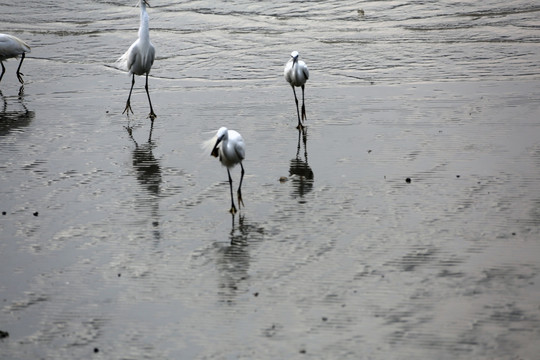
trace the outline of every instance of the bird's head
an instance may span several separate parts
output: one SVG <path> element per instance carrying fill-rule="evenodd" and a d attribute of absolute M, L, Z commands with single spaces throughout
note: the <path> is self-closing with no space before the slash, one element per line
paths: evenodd
<path fill-rule="evenodd" d="M 299 55 L 298 51 L 294 51 L 291 53 L 291 57 L 295 63 L 298 59 Z"/>
<path fill-rule="evenodd" d="M 140 3 L 142 5 L 149 7 L 151 7 L 147 0 L 141 0 Z"/>
<path fill-rule="evenodd" d="M 218 131 L 216 135 L 216 141 L 211 153 L 211 156 L 218 157 L 219 151 L 219 147 L 218 147 L 222 140 L 226 137 L 228 129 L 225 127 L 221 127 Z"/>

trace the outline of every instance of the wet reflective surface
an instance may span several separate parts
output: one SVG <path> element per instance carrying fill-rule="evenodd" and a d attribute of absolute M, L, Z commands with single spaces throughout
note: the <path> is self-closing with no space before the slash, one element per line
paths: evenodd
<path fill-rule="evenodd" d="M 5 31 L 26 41 L 33 47 L 22 67 L 26 84 L 21 90 L 15 75 L 17 60 L 8 60 L 0 88 L 0 328 L 10 335 L 0 340 L 1 359 L 42 358 L 194 358 L 447 359 L 536 358 L 540 348 L 540 263 L 540 143 L 539 6 L 526 2 L 336 2 L 247 1 L 168 3 L 150 0 L 151 39 L 158 53 L 148 82 L 157 119 L 151 129 L 143 78 L 137 77 L 131 103 L 135 115 L 122 116 L 131 78 L 111 65 L 136 40 L 139 13 L 134 4 L 102 1 L 44 2 L 0 4 Z M 246 141 L 245 178 L 241 189 L 246 207 L 232 218 L 226 170 L 199 146 L 221 126 L 240 131 Z M 298 133 L 294 98 L 281 73 L 291 51 L 297 49 L 311 70 L 306 89 L 307 131 L 304 137 Z M 230 172 L 238 185 L 239 168 Z"/>

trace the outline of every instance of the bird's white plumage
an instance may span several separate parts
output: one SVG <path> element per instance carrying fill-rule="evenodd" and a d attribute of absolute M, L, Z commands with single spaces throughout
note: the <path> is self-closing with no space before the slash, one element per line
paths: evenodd
<path fill-rule="evenodd" d="M 123 113 L 133 112 L 130 104 L 130 100 L 135 80 L 135 75 L 146 75 L 146 80 L 145 88 L 147 95 L 150 108 L 149 118 L 153 122 L 156 117 L 152 105 L 148 88 L 148 76 L 154 61 L 155 55 L 155 49 L 150 40 L 149 29 L 149 16 L 146 10 L 146 6 L 149 6 L 147 0 L 140 0 L 139 5 L 141 9 L 140 20 L 140 25 L 138 33 L 138 38 L 120 58 L 116 62 L 117 67 L 126 71 L 132 78 L 132 82 L 126 106 Z"/>
<path fill-rule="evenodd" d="M 222 164 L 228 168 L 231 168 L 242 161 L 245 157 L 245 145 L 244 141 L 242 137 L 237 131 L 233 130 L 229 130 L 225 127 L 221 127 L 218 131 L 216 135 L 217 141 L 218 142 L 219 159 Z"/>
<path fill-rule="evenodd" d="M 239 206 L 243 204 L 241 192 L 242 181 L 244 174 L 244 169 L 242 163 L 245 157 L 245 144 L 241 135 L 236 130 L 229 130 L 225 127 L 221 127 L 214 137 L 204 142 L 203 147 L 209 151 L 211 147 L 211 155 L 219 158 L 221 164 L 227 168 L 231 195 L 231 207 L 230 212 L 235 215 L 236 209 L 233 198 L 232 181 L 229 169 L 233 167 L 237 164 L 240 164 L 241 170 L 241 174 L 239 186 L 237 192 Z"/>
<path fill-rule="evenodd" d="M 0 63 L 2 70 L 0 77 L 0 82 L 5 72 L 5 67 L 2 61 L 12 58 L 18 58 L 20 55 L 21 57 L 16 73 L 18 79 L 21 84 L 25 84 L 22 78 L 23 73 L 20 73 L 20 69 L 26 53 L 31 51 L 30 46 L 20 39 L 14 36 L 6 34 L 0 34 Z"/>
<path fill-rule="evenodd" d="M 309 71 L 307 66 L 303 60 L 299 60 L 299 54 L 297 51 L 293 51 L 289 60 L 286 64 L 284 70 L 284 75 L 287 82 L 293 86 L 299 87 L 305 84 L 309 77 Z"/>
<path fill-rule="evenodd" d="M 293 91 L 294 96 L 297 110 L 298 120 L 298 125 L 297 128 L 302 131 L 304 127 L 302 123 L 306 119 L 306 115 L 304 99 L 304 94 L 305 84 L 309 77 L 309 71 L 307 65 L 301 60 L 299 60 L 299 53 L 296 51 L 292 51 L 290 60 L 285 64 L 284 71 L 284 76 L 287 81 L 291 86 Z M 296 94 L 295 87 L 301 87 L 302 91 L 302 110 L 301 117 L 298 105 L 298 100 Z"/>
<path fill-rule="evenodd" d="M 138 34 L 138 38 L 120 58 L 116 62 L 118 68 L 128 72 L 129 75 L 133 74 L 138 75 L 149 74 L 155 58 L 155 49 L 150 40 L 149 31 L 149 16 L 146 10 L 146 1 L 142 0 L 138 3 L 141 9 L 140 20 L 140 25 Z"/>
<path fill-rule="evenodd" d="M 20 39 L 14 36 L 6 34 L 0 34 L 0 61 L 3 61 L 9 58 L 16 58 L 23 54 L 32 51 L 29 45 Z"/>

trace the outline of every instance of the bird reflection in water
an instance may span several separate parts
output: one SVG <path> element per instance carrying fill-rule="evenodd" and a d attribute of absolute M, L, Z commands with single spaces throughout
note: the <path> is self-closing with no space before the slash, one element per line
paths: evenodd
<path fill-rule="evenodd" d="M 298 197 L 302 198 L 313 189 L 314 173 L 308 164 L 307 141 L 307 132 L 302 130 L 298 130 L 298 139 L 297 152 L 295 158 L 290 160 L 289 175 L 294 186 L 293 197 Z M 303 160 L 300 155 L 302 143 L 304 147 Z"/>
<path fill-rule="evenodd" d="M 18 108 L 10 109 L 11 107 L 10 97 L 5 97 L 0 90 L 0 97 L 3 103 L 2 109 L 0 112 L 0 136 L 6 135 L 13 130 L 19 129 L 28 126 L 35 116 L 34 111 L 28 110 L 24 102 L 24 89 L 21 85 L 18 95 Z"/>
<path fill-rule="evenodd" d="M 249 276 L 248 272 L 250 264 L 250 251 L 254 245 L 262 241 L 264 234 L 263 228 L 246 220 L 244 215 L 239 216 L 238 226 L 235 226 L 235 216 L 232 214 L 232 227 L 229 236 L 230 243 L 226 245 L 219 244 L 218 251 L 216 258 L 216 266 L 219 276 L 219 292 L 223 299 L 228 303 L 233 302 L 235 295 L 243 292 L 241 289 L 242 284 Z"/>
<path fill-rule="evenodd" d="M 141 200 L 143 208 L 150 208 L 150 212 L 153 229 L 153 237 L 156 241 L 160 240 L 161 236 L 159 228 L 159 207 L 160 189 L 162 181 L 161 168 L 158 160 L 154 157 L 153 150 L 155 146 L 151 139 L 152 131 L 151 127 L 148 141 L 140 146 L 133 136 L 132 129 L 129 125 L 126 129 L 135 146 L 132 155 L 133 167 L 136 171 L 136 178 L 143 189 L 146 190 L 146 195 L 137 197 Z"/>

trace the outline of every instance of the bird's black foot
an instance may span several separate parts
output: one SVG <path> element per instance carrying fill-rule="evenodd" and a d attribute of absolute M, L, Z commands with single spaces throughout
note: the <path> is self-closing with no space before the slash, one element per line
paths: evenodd
<path fill-rule="evenodd" d="M 148 116 L 148 117 L 152 122 L 153 124 L 153 122 L 157 116 L 153 111 L 151 111 Z"/>
<path fill-rule="evenodd" d="M 241 193 L 241 190 L 238 190 L 237 194 L 239 206 L 240 209 L 240 205 L 244 206 L 245 208 L 245 205 L 244 205 Z"/>
<path fill-rule="evenodd" d="M 232 206 L 230 210 L 229 210 L 232 215 L 233 213 L 233 215 L 237 213 L 237 210 L 234 204 L 232 204 Z"/>
<path fill-rule="evenodd" d="M 17 73 L 17 77 L 20 83 L 23 84 L 24 84 L 24 81 L 22 77 L 24 74 L 20 73 Z"/>
<path fill-rule="evenodd" d="M 130 105 L 130 104 L 129 100 L 126 104 L 126 106 L 123 112 L 122 113 L 122 114 L 127 113 L 128 116 L 130 111 L 133 115 L 133 111 Z"/>
<path fill-rule="evenodd" d="M 304 132 L 304 129 L 307 128 L 300 123 L 299 122 L 296 128 L 300 131 Z"/>
<path fill-rule="evenodd" d="M 302 108 L 302 121 L 303 123 L 306 119 L 307 121 L 306 109 L 305 111 L 305 106 L 303 103 Z"/>

